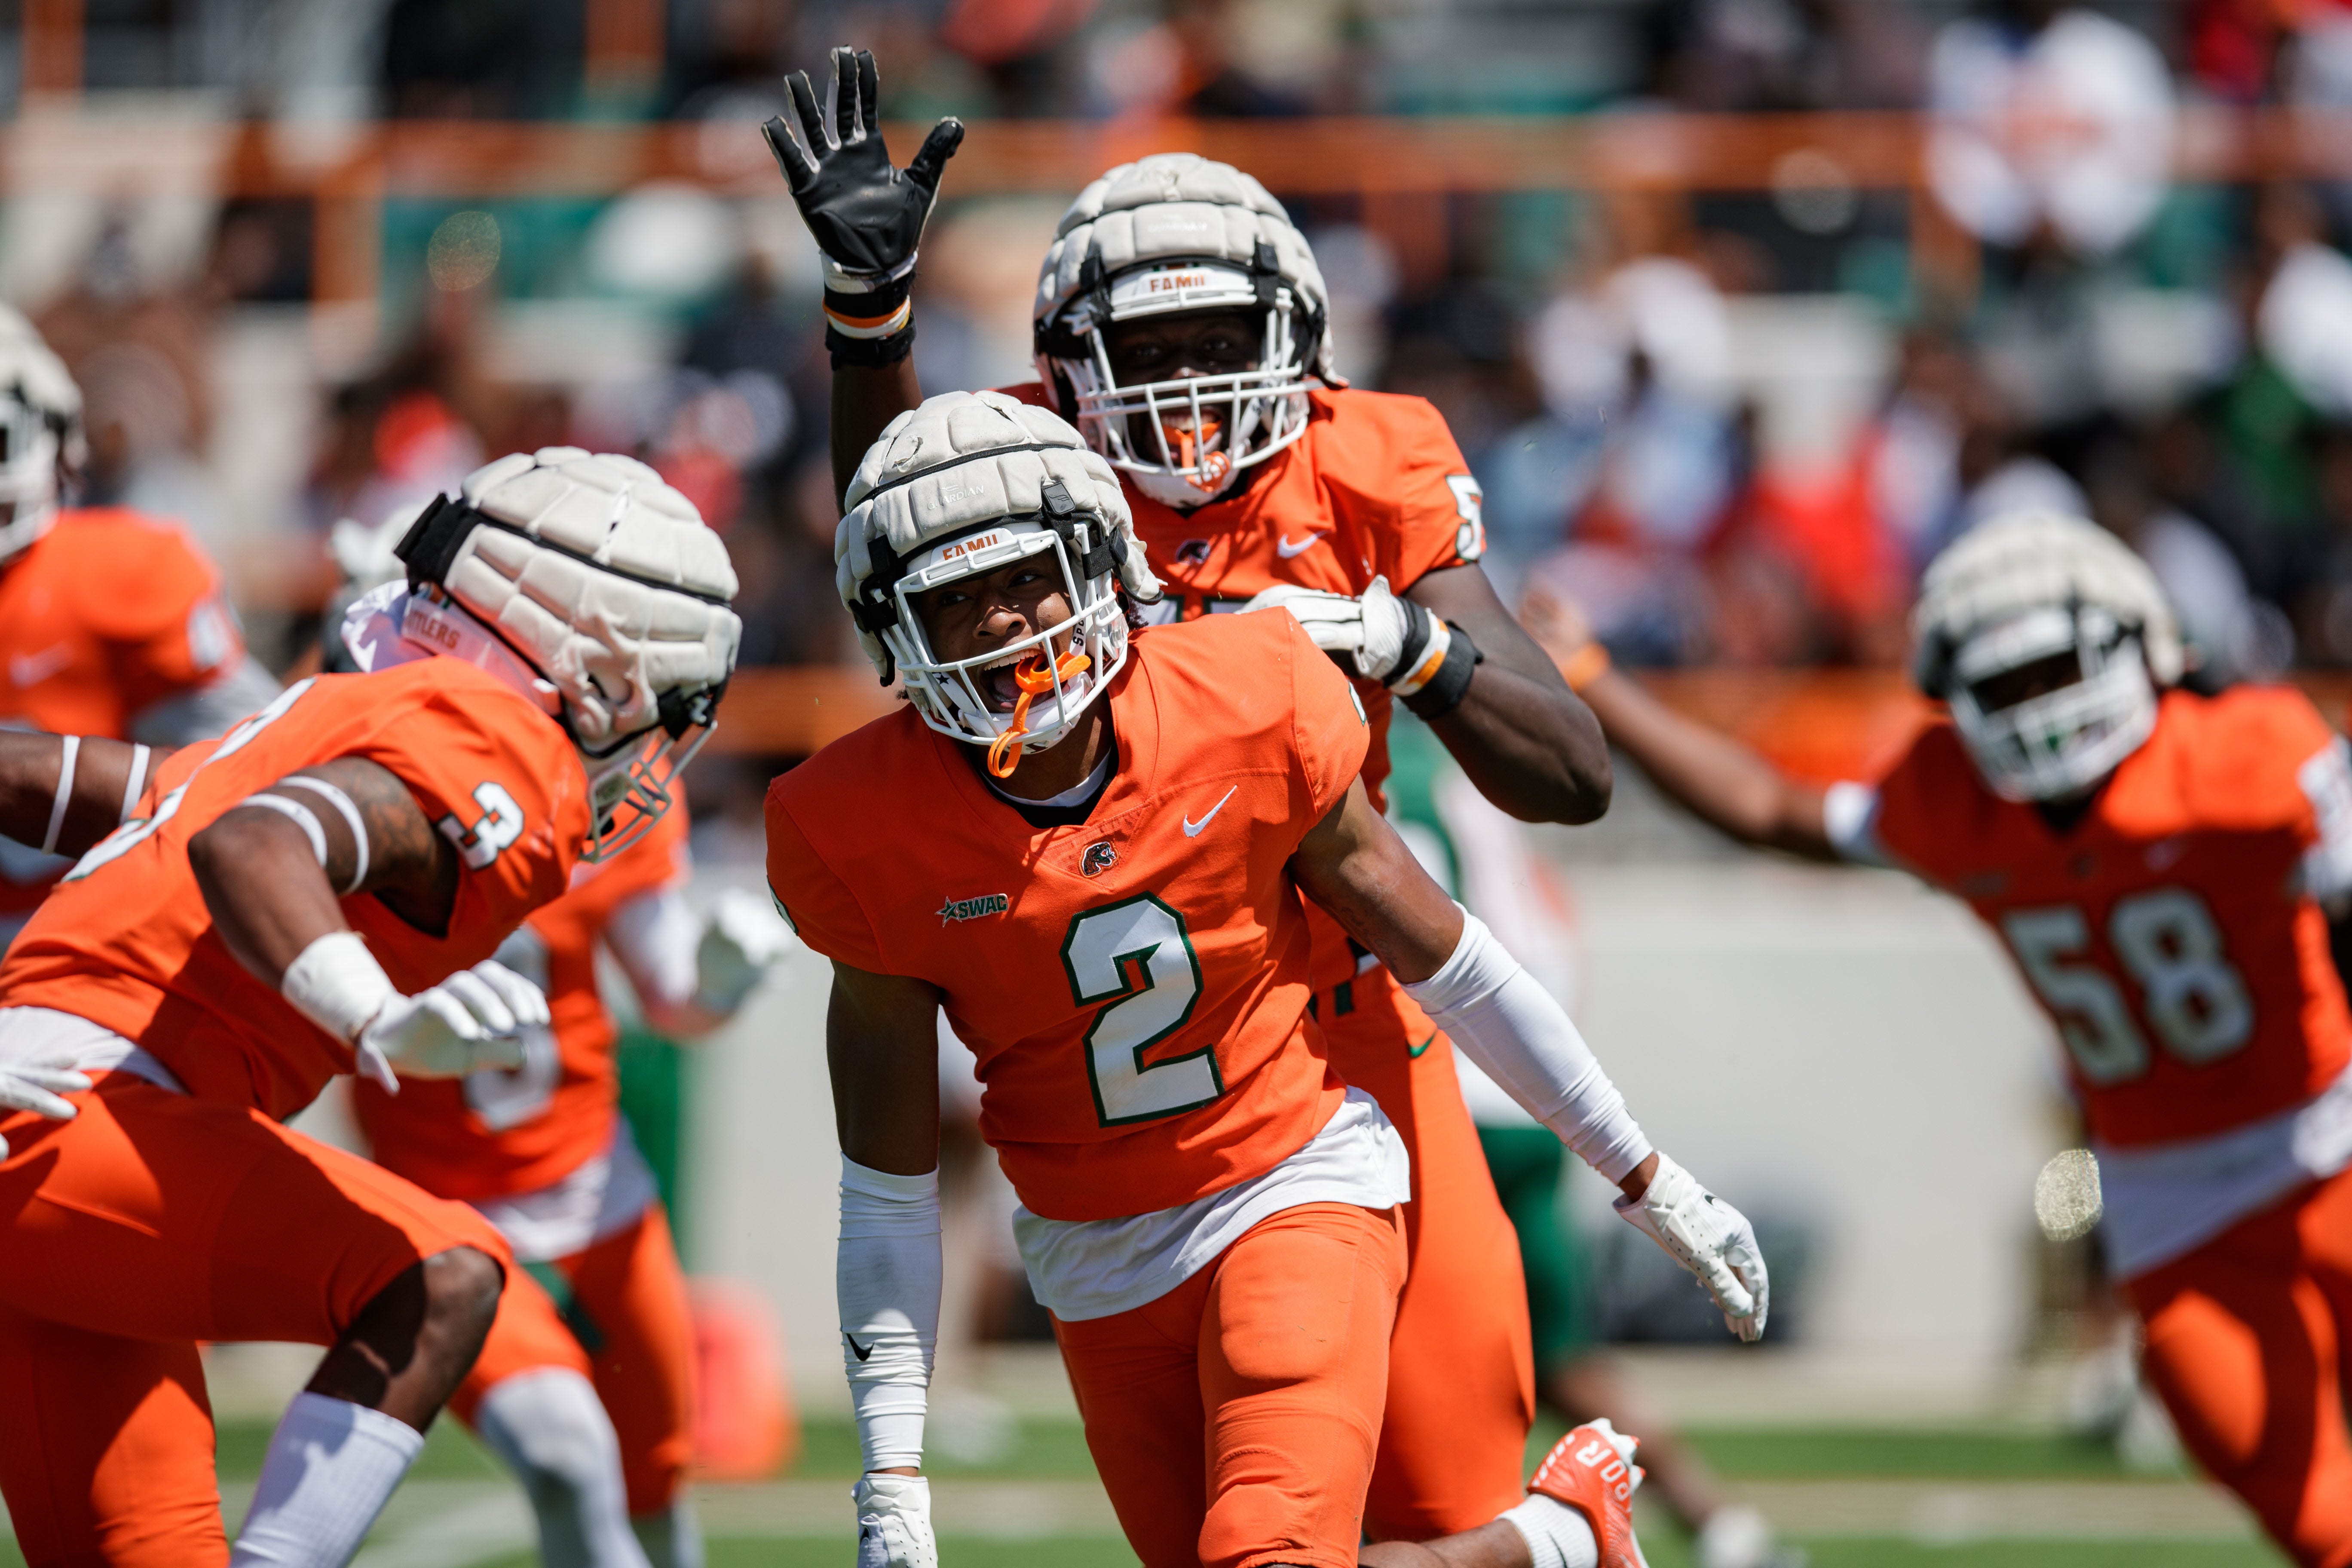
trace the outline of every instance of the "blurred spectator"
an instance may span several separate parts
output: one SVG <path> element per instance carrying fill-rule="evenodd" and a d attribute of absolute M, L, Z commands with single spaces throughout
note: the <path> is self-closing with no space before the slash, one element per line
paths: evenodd
<path fill-rule="evenodd" d="M 1717 111 L 1816 110 L 1911 107 L 1919 100 L 1923 43 L 1908 8 L 1866 0 L 1673 0 L 1650 7 L 1646 20 L 1660 95 L 1684 107 Z"/>
<path fill-rule="evenodd" d="M 1940 120 L 1927 158 L 1929 184 L 1939 202 L 1968 231 L 1997 246 L 2020 247 L 2045 229 L 2071 251 L 2092 257 L 2112 254 L 2146 226 L 2165 197 L 2170 174 L 2175 115 L 2171 80 L 2159 51 L 2140 33 L 2093 11 L 2061 8 L 2051 0 L 2003 0 L 1948 26 L 1937 36 L 1928 62 L 1928 102 Z"/>
<path fill-rule="evenodd" d="M 2293 651 L 2293 636 L 2283 613 L 2252 596 L 2243 570 L 2221 538 L 2184 510 L 2166 501 L 2149 482 L 2146 441 L 2117 434 L 2104 441 L 2092 455 L 2086 473 L 2089 516 L 2131 545 L 2148 563 L 2178 614 L 2200 680 L 2217 686 L 2238 680 L 2274 679 L 2286 667 Z"/>
<path fill-rule="evenodd" d="M 548 117 L 572 111 L 579 100 L 585 39 L 583 6 L 536 4 L 531 0 L 392 0 L 383 21 L 383 76 L 386 110 L 394 117 L 509 119 Z"/>
<path fill-rule="evenodd" d="M 2352 666 L 2352 426 L 2332 422 L 2322 428 L 2317 438 L 2316 487 L 2326 530 L 2298 597 L 2296 621 L 2305 657 L 2336 667 Z"/>

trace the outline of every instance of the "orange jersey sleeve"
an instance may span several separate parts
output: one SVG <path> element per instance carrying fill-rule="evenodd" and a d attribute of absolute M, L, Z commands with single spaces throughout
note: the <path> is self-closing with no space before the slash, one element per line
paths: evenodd
<path fill-rule="evenodd" d="M 500 949 L 501 956 L 546 990 L 552 1020 L 526 1042 L 528 1060 L 518 1069 L 485 1069 L 458 1080 L 411 1080 L 394 1097 L 364 1077 L 353 1083 L 353 1110 L 377 1162 L 437 1195 L 475 1201 L 536 1191 L 559 1180 L 608 1148 L 617 1109 L 616 1024 L 604 1005 L 597 983 L 596 949 L 617 910 L 634 898 L 682 885 L 689 876 L 687 812 L 674 805 L 641 839 L 610 861 L 573 865 L 569 892 L 530 915 L 525 931 Z"/>
<path fill-rule="evenodd" d="M 342 911 L 403 993 L 415 993 L 489 956 L 530 911 L 561 895 L 588 827 L 584 777 L 567 737 L 544 713 L 495 679 L 456 660 L 427 658 L 370 675 L 322 676 L 298 684 L 221 740 L 180 750 L 164 763 L 145 800 L 152 814 L 125 826 L 83 857 L 16 939 L 0 967 L 0 1005 L 41 1005 L 76 1014 L 142 1043 L 199 1095 L 253 1106 L 281 1120 L 306 1105 L 330 1076 L 352 1069 L 352 1051 L 314 1026 L 235 961 L 215 928 L 187 858 L 189 838 L 247 796 L 297 769 L 346 756 L 367 757 L 399 776 L 459 852 L 462 867 L 447 931 L 439 936 L 410 927 L 369 893 L 342 900 Z"/>
<path fill-rule="evenodd" d="M 2059 833 L 2033 805 L 2000 800 L 1982 784 L 1956 731 L 1945 722 L 1925 730 L 1878 787 L 1875 835 L 1890 858 L 1966 900 L 2001 939 L 2066 1046 L 2070 1075 L 2095 1137 L 2115 1146 L 2171 1142 L 2225 1131 L 2293 1106 L 2329 1085 L 2352 1059 L 2352 1022 L 2310 879 L 2347 855 L 2351 788 L 2337 740 L 2304 696 L 2285 689 L 2240 688 L 2210 700 L 2179 691 L 2165 694 L 2154 735 L 2122 764 L 2081 820 Z"/>
<path fill-rule="evenodd" d="M 1343 1093 L 1307 1018 L 1307 931 L 1287 860 L 1360 766 L 1364 733 L 1336 672 L 1288 616 L 1248 616 L 1146 631 L 1108 693 L 1121 763 L 1087 822 L 1037 831 L 991 789 L 960 747 L 903 711 L 867 726 L 777 779 L 767 798 L 771 887 L 805 942 L 851 967 L 923 980 L 941 990 L 950 1025 L 977 1057 L 983 1129 L 1025 1205 L 1051 1218 L 1090 1219 L 1152 1212 L 1219 1190 L 1272 1167 L 1319 1131 Z"/>

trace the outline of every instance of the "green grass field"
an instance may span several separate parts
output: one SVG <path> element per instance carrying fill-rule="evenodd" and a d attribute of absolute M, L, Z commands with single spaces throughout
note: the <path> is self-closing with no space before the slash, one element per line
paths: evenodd
<path fill-rule="evenodd" d="M 1685 1436 L 1731 1480 L 1767 1486 L 1827 1482 L 1873 1482 L 1958 1490 L 2092 1483 L 2150 1488 L 2126 1497 L 2179 1497 L 2183 1478 L 2132 1475 L 2106 1451 L 2056 1437 L 1995 1430 L 1696 1430 Z M 2253 1568 L 2282 1560 L 2252 1538 L 2166 1540 L 2139 1529 L 2127 1539 L 2101 1540 L 2070 1529 L 2069 1539 L 1954 1539 L 1842 1532 L 1797 1538 L 1821 1568 Z M 1065 1420 L 1022 1423 L 1009 1449 L 985 1465 L 940 1460 L 934 1472 L 943 1479 L 1085 1484 L 1094 1474 L 1076 1426 Z M 1014 1539 L 948 1533 L 941 1538 L 942 1561 L 952 1568 L 1126 1568 L 1135 1561 L 1122 1542 L 1107 1534 Z M 713 1538 L 710 1568 L 838 1568 L 849 1559 L 845 1534 Z M 438 1424 L 413 1475 L 420 1480 L 480 1483 L 487 1498 L 504 1483 L 496 1464 L 451 1422 Z M 857 1469 L 854 1432 L 845 1421 L 812 1423 L 793 1480 L 846 1481 Z M 220 1466 L 225 1481 L 250 1480 L 269 1435 L 261 1424 L 231 1423 L 220 1433 Z M 1691 1558 L 1678 1532 L 1660 1518 L 1645 1514 L 1643 1542 L 1654 1568 L 1689 1568 Z M 484 1568 L 532 1568 L 530 1553 L 512 1551 L 467 1560 Z M 1546 1426 L 1530 1442 L 1530 1462 L 1559 1430 Z M 0 1545 L 0 1565 L 22 1563 L 13 1550 Z"/>

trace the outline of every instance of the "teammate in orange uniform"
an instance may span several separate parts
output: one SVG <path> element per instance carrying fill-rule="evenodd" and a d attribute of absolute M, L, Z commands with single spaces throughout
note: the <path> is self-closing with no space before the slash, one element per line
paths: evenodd
<path fill-rule="evenodd" d="M 36 783 L 54 805 L 10 813 L 0 832 L 46 821 L 58 845 L 86 846 L 138 795 L 141 812 L 88 850 L 0 963 L 0 1078 L 14 1083 L 0 1191 L 9 1268 L 0 1278 L 0 1487 L 30 1563 L 338 1564 L 348 1559 L 475 1355 L 545 1359 L 562 1351 L 506 1342 L 563 1333 L 544 1294 L 500 1284 L 507 1248 L 485 1218 L 281 1127 L 336 1072 L 444 1078 L 521 1060 L 520 1031 L 548 1019 L 544 996 L 488 956 L 528 913 L 562 893 L 573 861 L 614 855 L 660 818 L 674 774 L 706 732 L 739 636 L 724 546 L 650 470 L 630 460 L 551 447 L 489 464 L 421 521 L 404 550 L 414 588 L 397 605 L 398 636 L 371 645 L 368 675 L 319 677 L 294 686 L 222 740 L 174 752 L 136 793 L 131 749 L 104 741 L 11 741 L 46 752 Z M 274 1437 L 234 1555 L 223 1537 L 196 1341 L 303 1340 L 332 1347 Z"/>
<path fill-rule="evenodd" d="M 1619 1206 L 1703 1279 L 1739 1332 L 1761 1332 L 1767 1281 L 1747 1223 L 1650 1147 L 1559 1005 L 1431 881 L 1371 805 L 1360 777 L 1370 730 L 1351 689 L 1289 615 L 1262 613 L 1135 630 L 1128 608 L 1160 598 L 1111 468 L 1053 414 L 993 393 L 942 395 L 892 423 L 860 467 L 837 542 L 838 584 L 878 671 L 903 677 L 910 702 L 778 779 L 767 802 L 771 886 L 804 940 L 836 965 L 827 1041 L 845 1157 L 839 1285 L 845 1354 L 866 1469 L 856 1493 L 867 1568 L 927 1568 L 934 1560 L 920 1462 L 923 1403 L 939 1306 L 937 1012 L 977 1055 L 982 1125 L 1022 1202 L 1013 1227 L 1034 1290 L 1052 1313 L 1094 1456 L 1132 1545 L 1148 1565 L 1354 1564 L 1381 1426 L 1411 1169 L 1383 1108 L 1334 1073 L 1314 1018 L 1304 892 L 1334 911 L 1475 1058 L 1625 1193 Z M 1397 1542 L 1363 1549 L 1367 1563 L 1618 1564 L 1637 1561 L 1623 1518 L 1631 1480 L 1568 1510 L 1538 1493 L 1437 1547 Z M 1601 1433 L 1583 1429 L 1546 1485 L 1625 1462 Z"/>
<path fill-rule="evenodd" d="M 566 1364 L 512 1368 L 496 1385 L 478 1364 L 450 1405 L 515 1470 L 539 1515 L 541 1559 L 551 1568 L 596 1568 L 639 1560 L 614 1526 L 625 1515 L 651 1568 L 700 1563 L 699 1532 L 681 1487 L 692 1453 L 694 1341 L 683 1276 L 653 1177 L 618 1110 L 617 1027 L 598 990 L 597 949 L 616 958 L 651 1025 L 672 1040 L 696 1039 L 730 1018 L 791 940 L 765 900 L 738 888 L 722 890 L 706 918 L 687 907 L 688 816 L 681 802 L 614 859 L 575 867 L 571 892 L 537 912 L 498 950 L 497 959 L 548 993 L 551 1026 L 525 1032 L 523 1068 L 479 1071 L 460 1081 L 410 1084 L 396 1097 L 364 1079 L 354 1085 L 354 1110 L 377 1162 L 436 1195 L 471 1203 L 497 1224 L 519 1261 L 556 1269 L 571 1291 L 571 1318 L 588 1345 L 593 1391 Z M 415 519 L 406 511 L 379 528 L 339 527 L 335 548 L 350 602 L 403 574 L 394 550 Z M 329 670 L 359 668 L 341 627 L 322 640 Z M 363 611 L 351 619 L 363 643 L 392 630 L 384 617 Z"/>
<path fill-rule="evenodd" d="M 2056 1026 L 2100 1166 L 2107 1259 L 2146 1326 L 2146 1370 L 2199 1461 L 2243 1498 L 2297 1563 L 2336 1568 L 2352 1562 L 2352 1450 L 2340 1389 L 2352 1326 L 2352 1020 L 2330 948 L 2330 918 L 2352 893 L 2352 777 L 2345 745 L 2291 689 L 2240 688 L 2209 699 L 2173 688 L 2183 662 L 2173 616 L 2150 572 L 2123 544 L 2086 521 L 2024 513 L 1982 524 L 1930 566 L 1915 618 L 1918 681 L 1951 707 L 1878 782 L 1817 787 L 1785 779 L 1758 756 L 1668 710 L 1620 674 L 1557 608 L 1538 620 L 1614 739 L 1673 795 L 1733 837 L 1821 858 L 1896 864 L 1961 898 L 1999 934 Z"/>
<path fill-rule="evenodd" d="M 499 961 L 544 987 L 553 1019 L 549 1029 L 527 1031 L 523 1067 L 478 1072 L 460 1081 L 409 1085 L 396 1097 L 364 1080 L 354 1086 L 356 1116 L 379 1163 L 436 1195 L 467 1201 L 497 1224 L 519 1262 L 548 1264 L 567 1280 L 600 1396 L 616 1434 L 629 1521 L 654 1568 L 700 1562 L 698 1533 L 682 1488 L 690 1459 L 694 1341 L 683 1275 L 654 1178 L 618 1112 L 617 1027 L 598 994 L 595 956 L 600 944 L 619 962 L 654 1028 L 674 1040 L 698 1037 L 730 1019 L 789 939 L 764 900 L 730 889 L 705 920 L 685 905 L 687 812 L 675 805 L 643 839 L 609 862 L 576 868 L 572 892 L 539 911 L 499 950 Z M 603 1483 L 604 1466 L 585 1466 L 563 1394 L 522 1378 L 489 1384 L 478 1368 L 451 1403 L 522 1476 L 541 1518 L 542 1557 L 554 1568 L 599 1559 L 571 1545 L 582 1538 L 583 1494 Z"/>
<path fill-rule="evenodd" d="M 1164 154 L 1110 170 L 1072 204 L 1043 266 L 1033 321 L 1040 381 L 1004 390 L 1071 420 L 1121 477 L 1138 535 L 1170 593 L 1144 614 L 1159 621 L 1284 603 L 1352 676 L 1372 727 L 1363 777 L 1380 808 L 1392 699 L 1425 719 L 1486 797 L 1523 820 L 1589 822 L 1606 809 L 1610 766 L 1594 721 L 1498 601 L 1477 563 L 1485 549 L 1478 486 L 1439 414 L 1424 400 L 1347 388 L 1332 372 L 1326 290 L 1309 247 L 1270 195 L 1248 174 L 1191 154 Z M 1318 909 L 1310 910 L 1316 1006 L 1340 1075 L 1376 1097 L 1412 1152 L 1415 1194 L 1403 1209 L 1412 1269 L 1401 1303 L 1368 1528 L 1375 1538 L 1421 1539 L 1470 1527 L 1517 1496 L 1534 1400 L 1531 1343 L 1517 1246 L 1457 1089 L 1450 1047 L 1374 955 Z M 804 78 L 793 79 L 807 148 L 774 121 L 767 132 L 826 261 L 828 337 L 835 359 L 833 452 L 842 485 L 882 425 L 920 398 L 910 358 L 913 249 L 958 128 L 945 121 L 903 176 L 892 171 L 875 127 L 872 57 L 835 50 L 836 136 L 828 136 Z"/>
<path fill-rule="evenodd" d="M 278 685 L 246 652 L 236 623 L 222 598 L 218 574 L 181 525 L 123 509 L 62 510 L 59 499 L 84 460 L 80 395 L 68 372 L 23 317 L 0 306 L 0 726 L 174 745 L 220 733 L 276 695 Z M 38 833 L 26 844 L 0 838 L 0 946 L 12 936 L 70 862 L 41 851 Z"/>

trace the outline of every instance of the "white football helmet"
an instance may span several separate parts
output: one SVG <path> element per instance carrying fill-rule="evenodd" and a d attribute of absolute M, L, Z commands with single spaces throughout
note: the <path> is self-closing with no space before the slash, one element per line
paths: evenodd
<path fill-rule="evenodd" d="M 0 305 L 0 504 L 7 512 L 0 521 L 0 563 L 12 559 L 49 531 L 60 503 L 60 474 L 78 472 L 87 458 L 79 388 L 64 364 L 20 313 Z"/>
<path fill-rule="evenodd" d="M 740 645 L 740 623 L 729 605 L 739 586 L 723 543 L 687 500 L 636 459 L 568 447 L 500 458 L 467 477 L 459 497 L 439 496 L 417 519 L 394 552 L 407 568 L 409 620 L 435 618 L 432 638 L 448 652 L 496 668 L 501 654 L 535 672 L 536 695 L 569 733 L 588 772 L 593 824 L 585 859 L 605 859 L 637 840 L 671 804 L 673 782 L 709 736 Z M 465 633 L 478 626 L 491 646 L 472 647 Z"/>
<path fill-rule="evenodd" d="M 990 747 L 992 770 L 1005 776 L 1026 748 L 1050 748 L 1108 686 L 1126 660 L 1129 629 L 1118 590 L 1139 603 L 1156 603 L 1162 594 L 1133 531 L 1125 496 L 1111 468 L 1059 416 L 999 393 L 941 394 L 895 418 L 860 462 L 836 537 L 837 587 L 883 683 L 903 674 L 908 696 L 929 727 L 961 741 Z M 1025 557 L 1050 555 L 1073 613 L 979 658 L 943 661 L 931 650 L 915 600 L 943 584 L 992 573 Z M 1013 668 L 1022 692 L 1011 712 L 999 711 L 984 687 L 998 668 Z"/>
<path fill-rule="evenodd" d="M 1190 153 L 1163 153 L 1113 168 L 1087 187 L 1066 212 L 1042 268 L 1032 321 L 1040 378 L 1096 450 L 1156 500 L 1187 510 L 1213 500 L 1240 473 L 1298 439 L 1307 426 L 1308 376 L 1339 385 L 1331 365 L 1327 291 L 1310 248 L 1280 205 L 1256 180 L 1229 165 Z M 1232 374 L 1186 377 L 1121 386 L 1113 373 L 1103 330 L 1111 323 L 1171 312 L 1243 309 L 1264 313 L 1259 368 Z M 1143 450 L 1136 446 L 1138 425 L 1150 434 Z"/>
<path fill-rule="evenodd" d="M 1960 735 L 1990 788 L 2013 801 L 2053 801 L 2078 795 L 2096 785 L 2149 737 L 2158 718 L 2158 688 L 2179 682 L 2184 659 L 2176 617 L 2153 574 L 2128 546 L 2088 521 L 2047 511 L 2024 511 L 1994 518 L 1964 535 L 1929 564 L 1914 616 L 1914 674 L 1923 690 L 1948 702 Z M 2071 658 L 2075 679 L 2042 694 L 1989 707 L 1980 695 L 1987 684 L 2032 664 Z"/>

